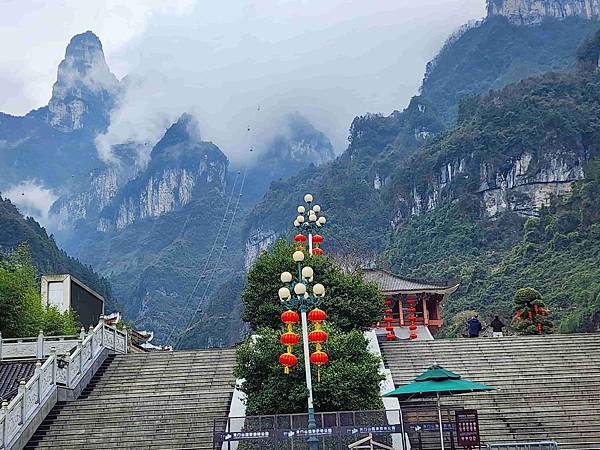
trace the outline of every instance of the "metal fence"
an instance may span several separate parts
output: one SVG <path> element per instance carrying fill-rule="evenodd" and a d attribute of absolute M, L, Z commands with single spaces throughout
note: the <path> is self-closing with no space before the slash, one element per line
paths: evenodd
<path fill-rule="evenodd" d="M 377 442 L 391 446 L 395 449 L 439 449 L 440 442 L 439 426 L 437 420 L 437 410 L 433 404 L 393 410 L 359 411 L 316 413 L 317 429 L 308 430 L 308 419 L 306 414 L 294 414 L 219 418 L 214 421 L 213 450 L 303 450 L 307 448 L 306 440 L 310 435 L 318 438 L 321 450 L 337 450 L 348 449 L 348 445 L 372 434 Z M 454 416 L 453 409 L 443 407 L 443 432 L 447 450 L 456 449 Z"/>

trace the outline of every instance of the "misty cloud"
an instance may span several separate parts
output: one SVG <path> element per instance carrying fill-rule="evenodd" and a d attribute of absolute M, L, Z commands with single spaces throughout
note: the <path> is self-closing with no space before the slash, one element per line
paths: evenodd
<path fill-rule="evenodd" d="M 58 197 L 52 190 L 46 188 L 35 180 L 27 180 L 19 184 L 11 186 L 7 191 L 3 193 L 3 196 L 10 199 L 19 209 L 25 216 L 30 216 L 34 217 L 44 225 L 49 225 L 49 219 L 48 213 L 51 205 L 55 202 Z"/>
<path fill-rule="evenodd" d="M 485 0 L 326 0 L 319 2 L 303 0 L 233 0 L 229 2 L 204 2 L 189 0 L 170 2 L 139 0 L 83 4 L 75 0 L 62 0 L 59 6 L 31 8 L 31 1 L 9 2 L 0 36 L 15 45 L 6 58 L 23 77 L 28 92 L 33 92 L 40 106 L 49 96 L 40 95 L 40 65 L 43 69 L 48 94 L 66 44 L 73 34 L 91 29 L 101 38 L 110 68 L 120 78 L 128 73 L 127 89 L 119 109 L 114 112 L 108 134 L 98 137 L 98 151 L 106 159 L 111 159 L 111 145 L 132 141 L 154 144 L 170 124 L 186 110 L 199 119 L 203 137 L 214 141 L 232 158 L 241 161 L 250 156 L 248 149 L 280 131 L 274 129 L 279 117 L 297 110 L 329 136 L 339 153 L 345 148 L 349 125 L 355 116 L 369 112 L 389 113 L 395 109 L 402 109 L 417 91 L 425 66 L 451 32 L 470 19 L 483 17 Z M 20 26 L 12 29 L 6 16 L 23 15 Z M 14 107 L 15 100 L 0 98 L 0 108 Z M 49 26 L 65 22 L 65 27 Z"/>

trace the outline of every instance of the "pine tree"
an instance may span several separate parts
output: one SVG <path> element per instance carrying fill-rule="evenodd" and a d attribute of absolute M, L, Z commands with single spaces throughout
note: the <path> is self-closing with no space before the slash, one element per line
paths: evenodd
<path fill-rule="evenodd" d="M 515 309 L 515 317 L 513 321 L 513 325 L 518 334 L 523 335 L 550 334 L 553 332 L 553 325 L 549 317 L 549 314 L 540 292 L 532 288 L 521 288 L 515 294 L 513 298 L 513 302 Z"/>

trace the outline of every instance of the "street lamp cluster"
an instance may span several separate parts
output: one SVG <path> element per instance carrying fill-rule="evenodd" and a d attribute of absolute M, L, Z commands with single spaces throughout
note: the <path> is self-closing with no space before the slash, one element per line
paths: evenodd
<path fill-rule="evenodd" d="M 298 206 L 297 211 L 298 215 L 294 221 L 294 226 L 301 232 L 295 238 L 296 241 L 301 243 L 308 240 L 309 250 L 309 254 L 323 255 L 323 251 L 320 246 L 324 239 L 317 232 L 325 225 L 327 221 L 325 217 L 321 215 L 321 207 L 317 204 L 312 205 L 313 197 L 311 194 L 307 194 L 303 197 L 306 204 Z M 303 233 L 304 232 L 308 232 L 308 238 L 307 240 Z M 304 237 L 303 241 L 300 235 Z"/>
<path fill-rule="evenodd" d="M 279 289 L 278 295 L 285 309 L 281 315 L 281 320 L 286 326 L 286 330 L 281 336 L 280 341 L 286 348 L 286 352 L 280 355 L 279 360 L 286 374 L 297 364 L 298 359 L 292 352 L 293 346 L 299 343 L 298 335 L 293 332 L 294 325 L 301 321 L 302 337 L 306 383 L 308 391 L 308 429 L 316 429 L 316 423 L 314 410 L 311 369 L 311 363 L 317 366 L 318 380 L 320 382 L 320 367 L 328 362 L 329 357 L 322 349 L 322 345 L 328 338 L 327 333 L 322 329 L 321 324 L 328 316 L 319 307 L 325 294 L 325 287 L 319 283 L 314 283 L 314 271 L 312 267 L 303 264 L 305 259 L 305 249 L 303 243 L 308 241 L 309 255 L 321 255 L 324 251 L 319 247 L 324 238 L 315 232 L 325 226 L 326 220 L 324 216 L 319 216 L 321 208 L 318 204 L 312 205 L 313 199 L 312 194 L 305 194 L 304 199 L 306 206 L 302 205 L 297 208 L 298 215 L 294 222 L 294 226 L 299 229 L 299 233 L 294 237 L 297 246 L 292 256 L 296 266 L 295 274 L 288 272 L 282 272 L 280 279 L 284 286 Z M 318 450 L 318 440 L 314 435 L 308 438 L 309 450 Z M 314 324 L 313 330 L 308 333 L 308 320 Z M 311 355 L 309 343 L 313 343 L 317 347 Z M 295 310 L 301 311 L 299 316 Z"/>

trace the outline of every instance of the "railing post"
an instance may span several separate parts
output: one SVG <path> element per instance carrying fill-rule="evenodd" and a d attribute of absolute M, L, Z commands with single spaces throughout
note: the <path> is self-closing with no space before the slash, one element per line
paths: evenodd
<path fill-rule="evenodd" d="M 42 359 L 44 358 L 44 337 L 43 330 L 40 330 L 37 339 L 37 359 L 41 360 Z"/>
<path fill-rule="evenodd" d="M 82 326 L 80 330 L 80 340 L 82 341 L 84 340 L 86 335 L 85 330 L 86 329 Z"/>
<path fill-rule="evenodd" d="M 18 394 L 21 394 L 21 415 L 19 425 L 21 425 L 24 423 L 26 411 L 25 410 L 25 399 L 26 381 L 22 379 L 19 383 L 18 390 Z"/>
<path fill-rule="evenodd" d="M 72 355 L 68 354 L 65 356 L 66 364 L 66 387 L 69 388 L 71 387 L 71 381 L 70 383 L 71 377 L 71 356 Z"/>
<path fill-rule="evenodd" d="M 2 425 L 3 427 L 3 431 L 2 435 L 3 437 L 2 448 L 5 449 L 7 445 L 8 440 L 7 437 L 7 419 L 8 407 L 8 403 L 7 401 L 3 401 L 1 407 L 1 412 L 3 416 L 3 421 Z"/>
<path fill-rule="evenodd" d="M 79 374 L 82 375 L 83 375 L 83 349 L 82 340 L 79 340 L 78 344 L 79 354 Z"/>
<path fill-rule="evenodd" d="M 52 384 L 56 385 L 57 365 L 57 354 L 56 347 L 51 347 L 50 350 L 51 357 L 53 357 L 52 370 L 51 368 L 52 374 Z"/>
<path fill-rule="evenodd" d="M 116 351 L 117 347 L 117 330 L 115 325 L 113 328 L 113 351 L 117 352 Z"/>
<path fill-rule="evenodd" d="M 37 386 L 37 404 L 41 404 L 42 385 L 42 381 L 41 368 L 42 364 L 40 361 L 36 362 L 35 371 L 34 373 L 38 375 Z"/>
<path fill-rule="evenodd" d="M 90 336 L 91 336 L 90 341 L 90 360 L 91 362 L 94 358 L 94 344 L 93 329 L 91 325 L 88 332 L 89 337 Z"/>

